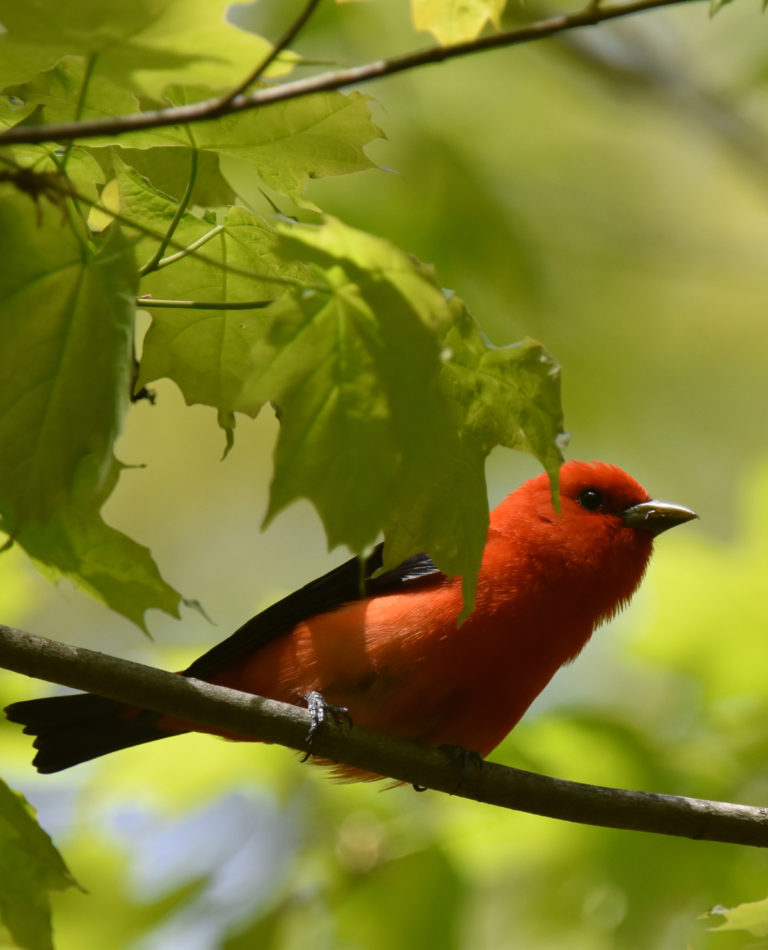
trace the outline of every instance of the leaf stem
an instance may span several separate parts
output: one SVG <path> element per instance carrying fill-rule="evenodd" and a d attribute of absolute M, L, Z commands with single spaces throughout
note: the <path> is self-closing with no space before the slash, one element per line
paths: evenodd
<path fill-rule="evenodd" d="M 199 154 L 197 148 L 191 148 L 190 153 L 190 170 L 185 191 L 177 207 L 172 220 L 164 236 L 154 254 L 147 263 L 140 268 L 139 275 L 144 276 L 179 258 L 183 252 L 172 256 L 172 258 L 163 258 L 177 228 L 187 210 L 196 182 L 199 160 Z"/>
<path fill-rule="evenodd" d="M 140 296 L 137 300 L 137 304 L 140 308 L 151 309 L 155 308 L 164 309 L 236 310 L 262 309 L 267 307 L 275 301 L 271 299 L 235 302 L 175 300 Z"/>
<path fill-rule="evenodd" d="M 76 105 L 74 121 L 80 122 L 85 106 L 88 90 L 98 56 L 94 51 L 87 57 L 83 78 Z M 71 139 L 66 145 L 63 153 L 58 160 L 57 165 L 63 173 L 66 169 L 66 165 L 74 143 Z"/>
<path fill-rule="evenodd" d="M 149 271 L 142 270 L 140 272 L 142 276 L 149 272 L 161 269 L 191 254 L 194 255 L 197 250 L 225 229 L 223 225 L 216 225 L 215 227 L 187 246 L 166 257 L 159 259 L 153 267 Z"/>

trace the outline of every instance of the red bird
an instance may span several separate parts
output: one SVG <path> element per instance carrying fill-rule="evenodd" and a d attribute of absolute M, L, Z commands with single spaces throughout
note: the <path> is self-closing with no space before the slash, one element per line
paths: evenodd
<path fill-rule="evenodd" d="M 652 499 L 636 481 L 614 465 L 570 461 L 561 467 L 561 513 L 553 508 L 548 477 L 544 473 L 523 484 L 492 512 L 473 613 L 462 625 L 456 625 L 463 607 L 461 578 L 444 576 L 425 553 L 381 574 L 382 545 L 365 561 L 365 586 L 361 591 L 359 561 L 351 560 L 263 611 L 198 659 L 181 674 L 298 705 L 314 690 L 329 703 L 346 708 L 355 724 L 428 745 L 455 744 L 485 756 L 506 736 L 560 666 L 576 658 L 597 626 L 626 604 L 643 578 L 656 534 L 697 516 L 688 508 Z M 14 703 L 4 713 L 36 738 L 34 764 L 41 773 L 55 772 L 113 751 L 189 730 L 216 732 L 201 725 L 126 706 L 98 695 L 81 694 Z M 341 768 L 350 778 L 360 774 Z"/>

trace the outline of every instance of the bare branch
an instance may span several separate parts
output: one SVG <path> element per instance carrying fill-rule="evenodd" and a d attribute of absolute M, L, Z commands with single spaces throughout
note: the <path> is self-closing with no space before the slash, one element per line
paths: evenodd
<path fill-rule="evenodd" d="M 301 30 L 306 24 L 319 4 L 320 0 L 310 0 L 293 22 L 286 30 L 272 49 L 247 78 L 219 100 L 219 108 L 217 114 L 225 113 L 230 103 L 261 77 L 275 60 L 298 35 Z"/>
<path fill-rule="evenodd" d="M 735 804 L 574 783 L 485 762 L 476 766 L 459 766 L 454 756 L 443 750 L 416 745 L 356 727 L 329 721 L 313 742 L 313 751 L 321 756 L 401 781 L 489 804 L 573 822 L 768 848 L 768 809 Z M 300 750 L 304 750 L 309 724 L 309 712 L 300 708 L 210 684 L 84 649 L 72 647 L 0 625 L 0 667 L 79 689 L 95 691 L 110 698 Z"/>
<path fill-rule="evenodd" d="M 104 136 L 112 137 L 136 131 L 201 121 L 315 93 L 348 87 L 434 63 L 438 63 L 486 50 L 505 48 L 543 39 L 571 30 L 593 25 L 651 10 L 675 5 L 693 0 L 635 0 L 606 7 L 589 4 L 578 13 L 547 18 L 517 29 L 446 47 L 432 47 L 395 57 L 261 89 L 251 94 L 236 95 L 222 110 L 222 98 L 217 97 L 189 105 L 126 115 L 111 118 L 46 124 L 41 126 L 17 125 L 0 134 L 0 146 L 10 144 L 72 141 Z"/>

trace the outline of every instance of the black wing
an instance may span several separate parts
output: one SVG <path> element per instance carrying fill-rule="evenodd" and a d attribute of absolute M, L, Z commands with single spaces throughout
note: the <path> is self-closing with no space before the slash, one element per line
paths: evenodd
<path fill-rule="evenodd" d="M 427 554 L 416 554 L 395 568 L 374 577 L 383 565 L 383 543 L 379 543 L 363 563 L 357 558 L 353 558 L 277 602 L 246 622 L 228 638 L 216 645 L 192 663 L 182 674 L 187 676 L 206 679 L 236 660 L 262 646 L 302 621 L 322 613 L 328 612 L 348 603 L 368 597 L 396 591 L 404 585 L 428 578 L 436 581 L 444 577 Z"/>

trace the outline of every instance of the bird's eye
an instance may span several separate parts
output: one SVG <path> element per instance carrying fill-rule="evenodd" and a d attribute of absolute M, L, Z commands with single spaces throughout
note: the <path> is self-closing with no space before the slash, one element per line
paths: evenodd
<path fill-rule="evenodd" d="M 604 495 L 599 489 L 590 487 L 581 491 L 577 498 L 579 505 L 587 511 L 595 511 L 601 509 L 604 505 Z"/>

